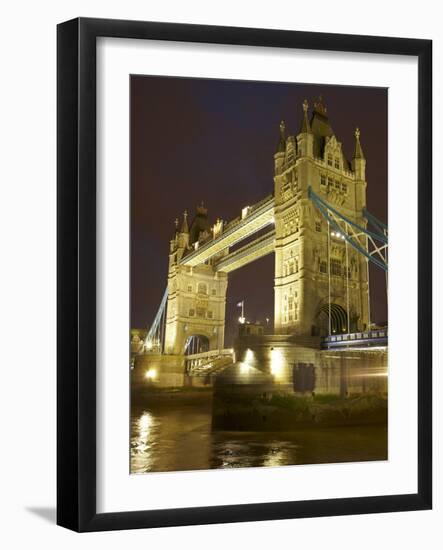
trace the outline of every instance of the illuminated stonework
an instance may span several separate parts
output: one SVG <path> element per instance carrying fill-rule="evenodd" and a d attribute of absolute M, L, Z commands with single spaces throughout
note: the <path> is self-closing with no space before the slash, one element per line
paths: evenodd
<path fill-rule="evenodd" d="M 274 157 L 275 167 L 275 290 L 275 332 L 305 335 L 324 335 L 330 332 L 346 332 L 368 328 L 368 280 L 366 259 L 347 244 L 343 236 L 331 229 L 312 203 L 308 195 L 309 186 L 339 212 L 360 225 L 367 226 L 361 210 L 366 206 L 365 161 L 360 143 L 360 133 L 357 128 L 355 153 L 351 164 L 345 159 L 341 143 L 334 134 L 328 119 L 324 105 L 319 101 L 315 106 L 309 121 L 307 101 L 303 106 L 303 119 L 299 135 L 286 137 L 284 123 L 280 127 L 280 140 Z"/>
<path fill-rule="evenodd" d="M 208 340 L 209 349 L 222 349 L 224 338 L 226 294 L 227 286 L 227 274 L 217 271 L 210 261 L 194 267 L 180 263 L 184 254 L 192 251 L 198 243 L 210 236 L 206 209 L 200 206 L 190 227 L 187 222 L 187 213 L 185 212 L 183 223 L 180 229 L 171 241 L 169 259 L 168 286 L 168 296 L 165 335 L 165 353 L 178 355 L 183 354 L 187 340 L 193 336 L 203 337 Z M 219 227 L 215 228 L 220 231 Z"/>
<path fill-rule="evenodd" d="M 356 129 L 354 154 L 351 164 L 347 161 L 340 142 L 330 126 L 325 105 L 319 99 L 309 118 L 307 100 L 303 104 L 303 116 L 300 131 L 297 136 L 286 136 L 285 123 L 280 124 L 280 137 L 274 159 L 274 193 L 255 204 L 241 208 L 238 217 L 228 222 L 218 219 L 211 227 L 204 206 L 199 206 L 190 227 L 185 212 L 180 230 L 177 219 L 175 234 L 170 244 L 167 305 L 164 352 L 170 354 L 183 355 L 188 337 L 197 336 L 207 339 L 209 350 L 222 350 L 224 345 L 225 310 L 228 273 L 275 251 L 275 309 L 274 330 L 275 334 L 295 334 L 301 336 L 322 336 L 330 333 L 353 332 L 367 329 L 369 324 L 369 292 L 367 259 L 348 244 L 343 235 L 331 229 L 309 197 L 309 188 L 349 220 L 365 228 L 367 223 L 363 215 L 366 202 L 365 160 L 360 142 L 360 131 Z M 258 232 L 262 233 L 254 240 L 249 240 L 246 245 L 237 245 Z"/>

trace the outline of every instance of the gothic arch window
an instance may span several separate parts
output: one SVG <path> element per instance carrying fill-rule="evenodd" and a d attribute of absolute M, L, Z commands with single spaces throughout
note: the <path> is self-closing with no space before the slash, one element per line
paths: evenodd
<path fill-rule="evenodd" d="M 206 283 L 198 283 L 198 293 L 201 294 L 207 294 L 208 292 Z"/>
<path fill-rule="evenodd" d="M 330 267 L 331 271 L 331 275 L 336 276 L 342 276 L 342 269 L 340 260 L 332 258 L 331 257 L 331 262 Z"/>
<path fill-rule="evenodd" d="M 328 153 L 327 158 L 327 164 L 330 166 L 332 166 L 333 160 L 333 158 L 331 153 Z"/>
<path fill-rule="evenodd" d="M 336 157 L 335 157 L 334 161 L 334 165 L 336 169 L 339 169 L 340 167 L 340 160 L 338 156 Z"/>

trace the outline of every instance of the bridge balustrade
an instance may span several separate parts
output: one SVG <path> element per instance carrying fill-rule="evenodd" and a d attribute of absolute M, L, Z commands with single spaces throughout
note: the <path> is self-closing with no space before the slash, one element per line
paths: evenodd
<path fill-rule="evenodd" d="M 352 333 L 339 334 L 326 336 L 321 339 L 321 349 L 327 349 L 362 345 L 366 346 L 387 345 L 388 337 L 388 333 L 387 329 L 378 329 L 374 330 Z"/>

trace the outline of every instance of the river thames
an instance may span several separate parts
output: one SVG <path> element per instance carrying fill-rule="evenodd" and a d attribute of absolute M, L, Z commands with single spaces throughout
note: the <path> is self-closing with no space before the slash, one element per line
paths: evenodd
<path fill-rule="evenodd" d="M 151 399 L 133 405 L 131 417 L 131 473 L 165 472 L 224 468 L 263 467 L 324 463 L 353 462 L 387 459 L 387 425 L 352 426 L 328 428 L 318 427 L 295 430 L 290 432 L 254 431 L 212 431 L 212 399 L 210 394 L 203 394 L 187 400 L 174 395 L 168 399 Z"/>

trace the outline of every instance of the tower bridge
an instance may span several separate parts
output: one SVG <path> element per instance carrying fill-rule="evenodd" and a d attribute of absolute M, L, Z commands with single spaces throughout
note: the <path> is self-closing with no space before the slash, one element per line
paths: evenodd
<path fill-rule="evenodd" d="M 199 206 L 191 223 L 185 210 L 181 225 L 176 220 L 176 230 L 170 242 L 167 287 L 158 312 L 145 340 L 144 351 L 151 352 L 154 348 L 159 355 L 181 358 L 189 354 L 189 343 L 193 337 L 204 343 L 203 349 L 194 350 L 195 360 L 202 366 L 206 352 L 209 364 L 213 364 L 217 349 L 225 363 L 227 353 L 224 347 L 226 297 L 229 273 L 271 253 L 275 254 L 274 300 L 274 335 L 322 342 L 322 349 L 348 348 L 355 340 L 354 334 L 370 334 L 369 261 L 388 272 L 388 228 L 366 210 L 366 161 L 360 140 L 360 131 L 356 128 L 354 153 L 351 161 L 347 160 L 340 141 L 333 130 L 322 100 L 315 102 L 311 115 L 305 99 L 298 135 L 287 135 L 284 122 L 280 123 L 279 137 L 274 157 L 274 192 L 255 204 L 243 207 L 238 217 L 230 221 L 218 219 L 211 226 L 205 206 Z M 334 339 L 338 335 L 348 335 L 348 338 Z"/>

